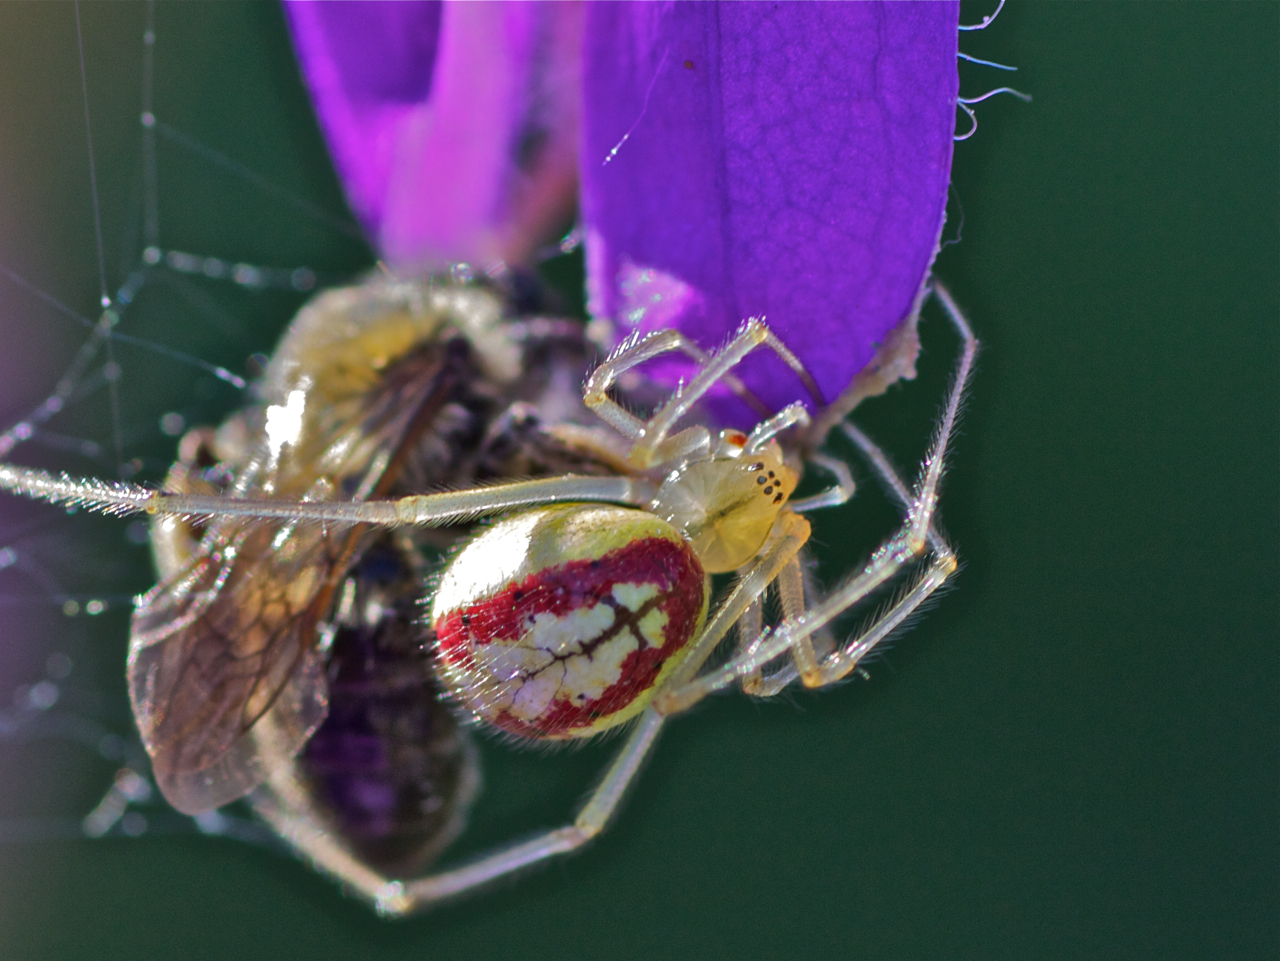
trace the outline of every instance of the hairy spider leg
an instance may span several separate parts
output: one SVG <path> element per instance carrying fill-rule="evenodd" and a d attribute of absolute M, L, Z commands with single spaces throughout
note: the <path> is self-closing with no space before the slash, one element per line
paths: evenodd
<path fill-rule="evenodd" d="M 833 476 L 835 483 L 831 488 L 806 498 L 790 500 L 787 505 L 788 509 L 794 512 L 801 513 L 812 510 L 842 505 L 852 498 L 857 489 L 848 466 L 843 460 L 818 452 L 814 452 L 808 456 L 808 463 L 824 470 Z"/>
<path fill-rule="evenodd" d="M 158 491 L 136 484 L 83 479 L 0 463 L 0 489 L 71 507 L 83 507 L 115 515 L 141 513 L 187 517 L 223 517 L 273 518 L 296 522 L 340 524 L 369 524 L 382 527 L 441 526 L 522 507 L 569 502 L 601 502 L 640 505 L 652 498 L 651 484 L 639 479 L 623 477 L 585 477 L 570 475 L 554 478 L 498 484 L 469 490 L 406 496 L 398 499 L 359 501 L 294 501 L 195 495 Z"/>
<path fill-rule="evenodd" d="M 852 498 L 856 489 L 849 467 L 843 460 L 815 451 L 808 458 L 809 463 L 826 471 L 835 478 L 835 484 L 827 490 L 806 498 L 791 500 L 787 505 L 789 510 L 796 513 L 842 505 Z M 785 663 L 766 678 L 760 666 L 742 677 L 741 686 L 744 693 L 750 696 L 764 698 L 776 695 L 800 676 L 797 658 Z M 777 584 L 786 619 L 804 612 L 804 598 L 814 593 L 807 570 L 807 551 L 802 551 L 793 562 L 801 581 L 799 589 L 790 587 L 787 593 L 782 593 L 784 580 L 781 576 Z M 763 635 L 763 596 L 755 599 L 738 623 L 737 633 L 739 654 L 746 654 L 759 644 Z M 829 630 L 824 627 L 815 633 L 823 657 L 836 649 L 836 644 Z M 818 657 L 811 642 L 806 642 L 811 655 L 800 655 L 811 659 Z M 788 585 L 793 575 L 787 573 Z M 758 426 L 751 436 L 761 430 Z"/>
<path fill-rule="evenodd" d="M 692 442 L 682 431 L 665 444 L 672 428 L 717 382 L 723 382 L 736 392 L 741 383 L 730 371 L 757 347 L 768 347 L 801 378 L 808 390 L 820 401 L 821 396 L 812 377 L 797 358 L 769 329 L 763 320 L 754 318 L 747 321 L 734 337 L 716 355 L 708 356 L 675 331 L 660 331 L 623 345 L 589 376 L 584 394 L 584 404 L 618 431 L 634 441 L 629 459 L 640 468 L 647 468 L 671 459 Z M 692 379 L 669 397 L 646 422 L 634 416 L 610 398 L 607 392 L 622 373 L 663 353 L 679 349 L 699 360 L 703 367 Z M 705 429 L 693 428 L 699 436 L 705 436 Z M 701 357 L 689 350 L 690 345 Z"/>
<path fill-rule="evenodd" d="M 782 661 L 772 673 L 765 675 L 761 666 L 743 675 L 740 689 L 748 696 L 766 698 L 774 696 L 800 678 L 799 664 L 802 658 L 790 658 Z M 805 606 L 804 598 L 813 597 L 816 591 L 811 574 L 807 548 L 797 555 L 794 563 L 800 578 L 798 590 L 793 584 L 787 587 L 784 595 L 784 578 L 794 576 L 784 573 L 776 583 L 784 619 L 803 613 Z M 751 653 L 768 635 L 763 629 L 763 609 L 765 597 L 757 598 L 739 621 L 737 631 L 737 648 L 740 657 Z M 839 647 L 828 626 L 822 626 L 809 639 L 813 659 L 823 661 Z M 844 468 L 847 475 L 847 466 L 836 460 Z"/>
<path fill-rule="evenodd" d="M 604 829 L 654 744 L 665 719 L 649 709 L 640 716 L 619 753 L 572 823 L 539 833 L 523 841 L 505 846 L 450 869 L 411 880 L 398 880 L 387 877 L 356 859 L 315 820 L 301 818 L 272 803 L 270 796 L 262 793 L 255 800 L 255 808 L 281 837 L 318 870 L 336 879 L 386 917 L 398 917 L 415 913 L 524 870 L 550 858 L 567 854 L 583 846 Z"/>
<path fill-rule="evenodd" d="M 741 688 L 746 695 L 764 698 L 775 695 L 799 677 L 809 687 L 825 686 L 843 678 L 855 668 L 864 651 L 855 656 L 838 649 L 827 625 L 801 640 L 793 650 L 793 657 L 766 678 L 761 665 L 741 676 Z M 869 461 L 893 497 L 905 511 L 910 509 L 912 498 L 907 486 L 882 450 L 852 423 L 845 421 L 840 427 Z M 841 460 L 816 452 L 809 459 L 837 477 L 837 484 L 827 491 L 788 505 L 792 510 L 807 510 L 844 503 L 853 495 L 854 485 L 847 465 Z M 793 572 L 790 565 L 777 580 L 784 621 L 799 619 L 806 610 L 805 598 L 814 593 L 798 556 Z M 738 640 L 739 657 L 751 657 L 769 635 L 763 629 L 763 601 L 761 597 L 740 621 Z M 931 522 L 927 535 L 929 546 L 936 559 L 954 558 L 954 552 Z M 813 636 L 817 638 L 819 654 L 812 642 Z"/>
<path fill-rule="evenodd" d="M 659 355 L 673 350 L 681 352 L 703 367 L 711 361 L 711 355 L 677 329 L 663 329 L 627 340 L 618 346 L 601 366 L 626 358 L 625 366 L 619 366 L 600 388 L 601 394 L 615 383 L 618 375 Z M 607 410 L 596 413 L 630 439 L 638 436 L 637 431 L 643 428 L 643 421 L 631 415 L 619 405 L 606 398 L 602 405 Z M 724 378 L 724 383 L 741 399 L 750 406 L 763 418 L 769 415 L 771 409 L 735 375 L 729 372 Z"/>
<path fill-rule="evenodd" d="M 935 281 L 932 290 L 961 337 L 962 347 L 953 382 L 935 440 L 925 459 L 915 494 L 909 498 L 906 520 L 898 532 L 885 541 L 862 570 L 799 617 L 789 617 L 774 628 L 763 633 L 747 650 L 716 669 L 655 696 L 654 707 L 662 713 L 678 713 L 708 695 L 749 676 L 783 654 L 794 651 L 806 639 L 872 593 L 932 546 L 936 555 L 914 585 L 864 631 L 852 639 L 831 657 L 830 680 L 825 669 L 803 679 L 807 686 L 820 686 L 842 677 L 901 624 L 958 568 L 956 555 L 934 530 L 933 521 L 947 445 L 952 436 L 978 345 L 967 321 L 946 289 Z M 882 454 L 877 469 L 890 466 Z M 885 478 L 897 475 L 890 469 Z"/>

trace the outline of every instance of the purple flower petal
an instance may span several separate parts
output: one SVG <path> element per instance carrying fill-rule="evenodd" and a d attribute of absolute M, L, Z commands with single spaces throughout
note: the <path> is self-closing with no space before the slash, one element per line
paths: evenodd
<path fill-rule="evenodd" d="M 581 7 L 575 3 L 482 4 L 416 1 L 381 3 L 285 3 L 300 64 L 350 203 L 382 257 L 402 269 L 428 269 L 452 262 L 521 261 L 569 218 L 575 202 L 580 83 Z"/>
<path fill-rule="evenodd" d="M 613 318 L 623 331 L 677 326 L 708 348 L 716 346 L 747 317 L 762 315 L 809 368 L 829 401 L 835 398 L 870 359 L 888 332 L 914 312 L 937 249 L 949 183 L 957 89 L 957 3 L 593 3 L 588 8 L 584 47 L 583 217 L 587 231 L 589 303 L 593 315 Z M 771 406 L 806 397 L 796 377 L 776 362 L 761 361 L 743 377 Z"/>

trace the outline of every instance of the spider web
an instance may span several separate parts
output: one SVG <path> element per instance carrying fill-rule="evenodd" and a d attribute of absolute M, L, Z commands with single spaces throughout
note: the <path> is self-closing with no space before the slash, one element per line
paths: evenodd
<path fill-rule="evenodd" d="M 274 5 L 186 5 L 6 5 L 0 9 L 0 63 L 9 89 L 30 93 L 0 104 L 0 346 L 0 458 L 81 475 L 159 482 L 174 457 L 176 440 L 189 426 L 217 423 L 237 405 L 285 323 L 311 290 L 366 270 L 372 258 L 346 210 L 296 74 L 281 14 Z M 193 830 L 193 821 L 175 814 L 159 799 L 129 715 L 122 670 L 133 596 L 152 584 L 145 522 L 123 524 L 6 497 L 0 503 L 0 606 L 6 626 L 0 650 L 0 841 Z M 201 831 L 259 838 L 261 830 L 216 812 L 195 823 Z"/>
<path fill-rule="evenodd" d="M 189 426 L 218 424 L 246 399 L 235 378 L 251 383 L 309 290 L 356 278 L 371 267 L 373 255 L 350 218 L 297 72 L 281 12 L 269 4 L 128 4 L 80 6 L 106 291 L 116 315 L 108 338 L 100 329 L 102 296 L 74 6 L 0 4 L 0 80 L 34 95 L 31 101 L 0 98 L 0 346 L 0 459 L 84 476 L 158 483 L 174 459 L 178 439 Z M 156 789 L 129 710 L 124 667 L 133 597 L 154 584 L 145 526 L 3 496 L 0 500 L 0 609 L 7 629 L 0 638 L 0 843 L 201 832 L 278 846 L 275 837 L 234 807 L 190 819 L 171 810 Z M 605 737 L 549 764 L 541 753 L 513 752 L 486 758 L 486 771 L 522 790 L 482 795 L 467 834 L 479 850 L 564 815 L 616 745 Z M 582 314 L 581 251 L 543 263 L 543 276 Z M 150 56 L 143 39 L 153 16 L 155 41 Z"/>

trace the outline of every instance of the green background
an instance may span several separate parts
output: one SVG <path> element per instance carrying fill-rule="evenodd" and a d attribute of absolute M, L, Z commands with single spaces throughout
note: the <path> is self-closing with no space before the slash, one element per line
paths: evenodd
<path fill-rule="evenodd" d="M 1010 5 L 990 30 L 962 37 L 966 52 L 1020 66 L 1016 76 L 964 65 L 961 88 L 969 96 L 1010 80 L 1035 102 L 998 98 L 978 106 L 981 130 L 956 150 L 955 189 L 966 215 L 963 242 L 945 249 L 937 265 L 985 343 L 941 511 L 966 563 L 953 592 L 870 668 L 870 679 L 774 705 L 722 697 L 675 722 L 616 827 L 586 854 L 425 918 L 385 924 L 299 864 L 257 847 L 194 835 L 0 845 L 0 958 L 9 959 L 752 957 L 947 958 L 1270 958 L 1280 954 L 1277 641 L 1278 445 L 1280 10 L 1275 4 L 1058 4 Z M 0 18 L 0 262 L 86 314 L 98 298 L 72 6 L 4 4 Z M 327 211 L 343 210 L 274 6 L 227 4 L 160 8 L 156 109 L 162 118 Z M 161 145 L 161 217 L 166 246 L 344 276 L 368 262 L 365 248 L 302 210 L 178 149 Z M 91 5 L 82 11 L 111 285 L 134 260 L 141 8 Z M 72 650 L 83 708 L 121 725 L 125 607 L 114 605 L 97 621 L 64 618 L 14 572 L 1 572 L 0 680 L 7 688 L 38 677 L 50 650 Z M 156 286 L 128 317 L 129 331 L 241 371 L 249 353 L 267 351 L 299 298 L 193 283 Z M 126 594 L 146 585 L 145 554 L 121 522 L 71 518 L 7 500 L 0 510 L 0 538 L 19 538 L 78 593 Z M 123 452 L 152 477 L 174 447 L 156 425 L 165 410 L 199 422 L 226 412 L 235 394 L 179 365 L 120 348 Z M 473 844 L 558 821 L 586 787 L 603 752 L 511 756 L 489 747 L 489 780 Z M 43 396 L 83 336 L 72 324 L 0 279 L 0 409 L 7 425 Z M 94 803 L 112 769 L 63 741 L 0 746 L 0 816 L 81 813 Z M 922 454 L 955 342 L 931 313 L 921 380 L 869 405 L 863 423 L 907 464 Z M 825 572 L 854 563 L 893 522 L 869 487 L 857 506 L 817 527 Z M 103 393 L 71 410 L 58 429 L 110 444 L 109 408 Z M 21 453 L 24 461 L 103 469 L 45 448 Z"/>

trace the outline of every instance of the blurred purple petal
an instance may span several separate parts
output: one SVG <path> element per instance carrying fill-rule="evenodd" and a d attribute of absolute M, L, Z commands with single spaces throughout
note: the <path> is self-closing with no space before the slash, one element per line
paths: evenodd
<path fill-rule="evenodd" d="M 349 200 L 382 257 L 403 269 L 427 269 L 459 260 L 485 265 L 495 260 L 522 261 L 570 216 L 575 202 L 580 83 L 581 6 L 576 3 L 511 3 L 415 2 L 285 3 L 301 67 Z"/>
<path fill-rule="evenodd" d="M 592 3 L 588 9 L 584 44 L 583 197 L 591 312 L 616 319 L 622 331 L 677 326 L 709 348 L 719 345 L 747 316 L 763 316 L 810 368 L 828 401 L 835 398 L 868 362 L 889 331 L 914 312 L 938 245 L 949 180 L 958 82 L 956 64 L 958 3 Z M 761 362 L 746 377 L 764 400 L 776 406 L 805 396 L 796 378 L 778 364 Z"/>

